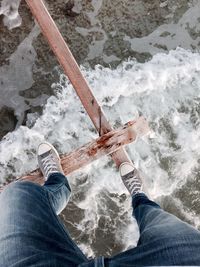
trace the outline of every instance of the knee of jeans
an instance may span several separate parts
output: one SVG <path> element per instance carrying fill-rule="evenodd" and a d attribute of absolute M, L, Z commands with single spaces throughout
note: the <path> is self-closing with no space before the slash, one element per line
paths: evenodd
<path fill-rule="evenodd" d="M 4 199 L 5 197 L 9 197 L 10 195 L 14 196 L 12 195 L 19 192 L 18 191 L 22 189 L 24 187 L 24 183 L 25 183 L 27 182 L 22 182 L 16 181 L 18 182 L 13 182 L 6 186 L 2 192 L 1 195 L 4 195 Z"/>
<path fill-rule="evenodd" d="M 25 188 L 31 187 L 33 184 L 32 182 L 28 181 L 15 181 L 11 183 L 5 187 L 5 189 L 1 192 L 4 193 L 2 192 L 10 193 L 14 193 L 14 192 L 22 189 L 23 190 Z"/>
<path fill-rule="evenodd" d="M 0 202 L 2 201 L 3 203 L 17 202 L 23 200 L 24 202 L 28 195 L 30 196 L 34 193 L 32 189 L 36 187 L 36 189 L 41 188 L 41 186 L 31 183 L 33 182 L 25 181 L 16 181 L 18 182 L 13 182 L 7 186 L 5 188 L 0 195 Z M 13 203 L 15 204 L 17 203 Z"/>

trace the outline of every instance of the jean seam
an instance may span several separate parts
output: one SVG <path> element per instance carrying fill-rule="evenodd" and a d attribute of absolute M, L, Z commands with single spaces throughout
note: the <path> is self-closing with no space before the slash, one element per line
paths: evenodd
<path fill-rule="evenodd" d="M 44 190 L 45 192 L 49 207 L 50 207 L 51 212 L 53 216 L 56 220 L 57 224 L 62 232 L 71 240 L 72 245 L 76 252 L 77 246 L 72 239 L 62 224 L 59 220 L 58 217 L 55 212 L 53 208 L 52 207 L 51 202 L 49 198 L 48 191 L 46 190 Z M 81 253 L 85 258 L 87 260 L 86 256 L 80 251 Z"/>

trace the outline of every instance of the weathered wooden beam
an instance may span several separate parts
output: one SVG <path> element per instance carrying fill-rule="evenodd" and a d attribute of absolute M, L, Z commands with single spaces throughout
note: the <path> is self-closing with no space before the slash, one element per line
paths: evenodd
<path fill-rule="evenodd" d="M 68 77 L 87 112 L 90 117 L 100 136 L 112 130 L 112 128 L 106 118 L 101 108 L 93 94 L 86 80 L 80 70 L 80 69 L 56 25 L 49 13 L 42 0 L 25 0 L 30 8 L 33 15 L 37 20 L 44 35 L 48 41 L 50 46 L 55 54 L 58 60 L 63 68 L 65 73 Z M 118 167 L 123 161 L 130 161 L 130 160 L 125 150 L 122 148 L 111 155 Z"/>
<path fill-rule="evenodd" d="M 67 175 L 87 165 L 105 155 L 109 155 L 115 151 L 119 150 L 122 146 L 126 145 L 136 140 L 136 138 L 140 137 L 148 133 L 149 129 L 148 124 L 144 118 L 145 117 L 139 117 L 136 121 L 132 121 L 126 124 L 122 127 L 116 130 L 113 130 L 108 133 L 85 145 L 68 154 L 61 155 L 61 162 L 65 175 Z M 43 177 L 39 170 L 37 170 L 18 179 L 22 180 L 26 180 L 41 184 L 45 183 Z"/>

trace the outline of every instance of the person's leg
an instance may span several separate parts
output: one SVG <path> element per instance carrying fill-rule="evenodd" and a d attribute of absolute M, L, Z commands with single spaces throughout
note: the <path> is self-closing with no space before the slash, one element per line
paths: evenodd
<path fill-rule="evenodd" d="M 200 265 L 200 232 L 188 224 L 183 222 L 176 217 L 162 210 L 159 205 L 149 199 L 142 190 L 142 183 L 137 171 L 131 163 L 124 163 L 120 169 L 120 174 L 125 185 L 132 196 L 133 215 L 138 224 L 140 232 L 140 236 L 137 247 L 121 253 L 110 259 L 105 260 L 107 266 L 114 267 L 121 266 L 119 267 L 136 265 L 137 266 L 158 266 L 181 265 Z"/>
<path fill-rule="evenodd" d="M 14 182 L 5 188 L 0 195 L 0 258 L 1 266 L 7 267 L 42 266 L 68 266 L 73 267 L 88 260 L 70 237 L 64 226 L 57 215 L 65 208 L 70 196 L 71 190 L 67 180 L 63 173 L 62 167 L 58 153 L 52 144 L 44 143 L 39 146 L 37 155 L 40 168 L 44 176 L 45 180 L 44 187 L 31 182 L 23 181 Z"/>
<path fill-rule="evenodd" d="M 150 200 L 145 194 L 141 193 L 136 195 L 132 197 L 133 215 L 137 221 L 139 227 L 140 233 L 140 238 L 138 242 L 138 245 L 146 244 L 150 242 L 174 237 L 196 235 L 200 238 L 200 232 L 190 225 L 182 221 L 175 216 L 166 212 L 160 208 L 158 204 Z"/>
<path fill-rule="evenodd" d="M 143 191 L 143 185 L 138 170 L 131 164 L 127 162 L 121 164 L 120 171 L 121 177 L 126 187 L 130 193 L 132 197 L 133 215 L 137 221 L 139 227 L 140 233 L 140 238 L 137 246 L 143 245 L 153 241 L 160 240 L 164 238 L 183 236 L 195 234 L 200 235 L 200 232 L 195 229 L 191 226 L 183 222 L 173 215 L 168 213 L 161 209 L 159 205 L 149 199 Z"/>
<path fill-rule="evenodd" d="M 183 222 L 176 217 L 162 210 L 159 205 L 152 201 L 143 193 L 139 193 L 132 197 L 133 213 L 134 218 L 137 220 L 140 232 L 140 237 L 136 248 L 131 249 L 119 254 L 112 258 L 105 260 L 106 266 L 113 267 L 117 267 L 130 266 L 134 265 L 139 266 L 157 266 L 188 265 L 200 265 L 200 232 L 188 224 Z"/>
<path fill-rule="evenodd" d="M 63 203 L 67 204 L 70 194 L 70 188 L 64 174 L 55 173 L 50 176 L 48 181 L 42 186 L 29 182 L 15 182 L 6 187 L 0 195 L 0 265 L 5 267 L 42 266 L 75 266 L 88 260 L 72 240 L 57 215 L 64 207 Z"/>
<path fill-rule="evenodd" d="M 66 206 L 69 200 L 71 193 L 71 189 L 68 182 L 67 178 L 61 173 L 54 173 L 50 175 L 50 176 L 43 186 L 47 193 L 51 206 L 56 214 L 59 215 Z"/>
<path fill-rule="evenodd" d="M 166 212 L 159 207 L 159 205 L 152 201 L 143 193 L 139 193 L 132 197 L 133 215 L 137 221 L 140 232 L 140 237 L 136 248 L 130 249 L 115 256 L 110 259 L 105 259 L 106 266 L 112 267 L 135 266 L 169 266 L 176 265 L 187 266 L 191 265 L 195 266 L 200 265 L 200 232 L 188 224 L 183 222 L 173 215 Z"/>

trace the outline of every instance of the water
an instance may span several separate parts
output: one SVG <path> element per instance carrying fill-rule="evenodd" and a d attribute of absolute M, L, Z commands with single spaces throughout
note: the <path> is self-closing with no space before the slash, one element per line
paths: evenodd
<path fill-rule="evenodd" d="M 116 68 L 106 68 L 97 65 L 95 69 L 81 68 L 111 124 L 116 127 L 143 114 L 149 122 L 152 132 L 150 136 L 139 140 L 126 148 L 130 156 L 142 173 L 151 198 L 157 201 L 167 210 L 173 213 L 182 219 L 193 224 L 196 228 L 200 228 L 200 185 L 199 174 L 200 162 L 199 158 L 200 132 L 200 54 L 182 48 L 178 48 L 167 53 L 156 53 L 151 60 L 142 64 L 132 59 L 125 61 Z M 131 209 L 130 198 L 111 159 L 106 157 L 74 173 L 68 177 L 73 192 L 70 203 L 61 216 L 74 239 L 88 256 L 106 255 L 108 256 L 136 245 L 139 236 L 136 222 L 131 216 Z M 54 144 L 60 153 L 67 153 L 97 137 L 96 132 L 73 89 L 64 74 L 59 72 L 60 80 L 52 85 L 55 95 L 49 97 L 41 115 L 35 113 L 29 114 L 25 125 L 6 135 L 0 143 L 0 171 L 1 183 L 8 179 L 21 175 L 37 167 L 35 152 L 39 143 L 46 140 Z M 32 53 L 25 62 L 24 67 L 28 67 L 26 76 L 21 75 L 20 82 L 24 86 L 30 87 L 32 80 L 31 69 L 36 55 L 31 43 L 38 33 L 36 27 L 11 58 L 16 65 L 24 52 L 31 48 Z M 12 100 L 5 98 L 6 103 L 14 108 L 17 114 L 24 111 L 26 107 L 21 96 L 19 100 Z M 8 80 L 11 72 L 4 71 L 2 77 Z M 17 97 L 20 86 L 18 91 L 14 90 Z M 12 69 L 14 64 L 10 64 L 10 69 Z M 14 83 L 18 84 L 16 78 Z"/>
<path fill-rule="evenodd" d="M 3 14 L 4 16 L 4 20 L 3 18 L 4 25 L 10 29 L 10 30 L 21 25 L 22 21 L 20 16 L 18 12 L 18 10 L 21 0 L 2 0 L 1 3 L 0 11 L 0 15 Z"/>
<path fill-rule="evenodd" d="M 178 190 L 184 188 L 188 192 L 191 188 L 186 186 L 188 182 L 194 182 L 196 175 L 195 171 L 199 168 L 199 141 L 200 135 L 199 126 L 200 68 L 200 55 L 180 48 L 167 54 L 157 54 L 151 61 L 141 64 L 133 60 L 124 63 L 114 70 L 97 66 L 95 70 L 83 69 L 84 74 L 89 82 L 96 97 L 103 107 L 107 117 L 113 125 L 117 126 L 137 117 L 141 113 L 147 118 L 153 131 L 149 138 L 141 139 L 128 147 L 129 154 L 142 173 L 152 199 L 158 199 L 160 203 L 167 196 L 172 196 L 178 198 Z M 72 200 L 64 215 L 67 225 L 72 224 L 71 229 L 75 238 L 89 255 L 105 253 L 109 254 L 124 249 L 128 246 L 135 246 L 138 236 L 137 227 L 131 216 L 130 199 L 121 181 L 113 163 L 108 158 L 104 158 L 68 177 L 73 190 Z M 0 170 L 2 182 L 10 176 L 17 176 L 36 168 L 37 164 L 35 156 L 36 148 L 41 141 L 46 140 L 54 144 L 61 153 L 66 153 L 97 137 L 96 133 L 89 119 L 72 88 L 65 76 L 61 74 L 59 83 L 53 85 L 56 96 L 49 97 L 42 116 L 38 118 L 30 114 L 26 126 L 21 126 L 15 131 L 9 134 L 0 142 L 0 155 L 1 163 Z M 199 214 L 191 205 L 190 210 L 184 210 L 184 204 L 182 208 L 188 217 L 193 217 L 193 222 L 198 228 L 199 224 L 197 218 Z M 199 191 L 195 190 L 191 195 L 195 194 L 195 199 L 199 203 Z M 78 210 L 80 215 L 73 216 Z M 102 247 L 102 239 L 106 245 Z M 197 178 L 196 184 L 200 183 Z M 110 245 L 106 240 L 110 241 Z"/>

